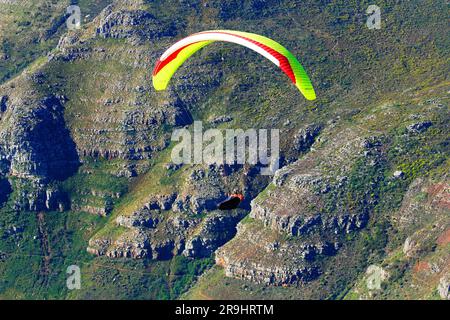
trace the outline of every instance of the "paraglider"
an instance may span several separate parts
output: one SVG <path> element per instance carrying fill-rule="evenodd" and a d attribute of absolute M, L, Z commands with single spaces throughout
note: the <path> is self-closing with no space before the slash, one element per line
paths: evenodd
<path fill-rule="evenodd" d="M 239 205 L 244 199 L 244 197 L 243 195 L 238 193 L 234 193 L 229 195 L 228 198 L 218 204 L 218 209 L 223 210 L 229 210 L 236 209 Z"/>
<path fill-rule="evenodd" d="M 238 44 L 249 48 L 267 58 L 280 68 L 290 79 L 300 92 L 309 100 L 316 100 L 316 95 L 314 89 L 306 72 L 294 55 L 284 47 L 273 40 L 263 36 L 251 33 L 229 30 L 211 30 L 193 34 L 175 43 L 162 54 L 155 67 L 152 75 L 153 85 L 156 90 L 165 90 L 170 80 L 178 68 L 191 56 L 196 52 L 207 45 L 217 41 L 223 41 Z"/>

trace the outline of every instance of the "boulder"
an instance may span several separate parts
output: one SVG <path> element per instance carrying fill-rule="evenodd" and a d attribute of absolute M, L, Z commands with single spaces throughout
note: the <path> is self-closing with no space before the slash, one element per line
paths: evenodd
<path fill-rule="evenodd" d="M 421 121 L 423 122 L 418 122 L 407 126 L 407 131 L 410 133 L 416 133 L 414 134 L 425 132 L 428 128 L 432 126 L 434 124 L 430 121 Z"/>

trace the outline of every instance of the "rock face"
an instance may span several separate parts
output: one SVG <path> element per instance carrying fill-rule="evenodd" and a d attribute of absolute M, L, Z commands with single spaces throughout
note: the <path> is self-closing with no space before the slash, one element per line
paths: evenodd
<path fill-rule="evenodd" d="M 114 240 L 107 240 L 103 238 L 89 241 L 88 252 L 98 255 L 104 255 L 114 258 L 122 257 L 140 259 L 145 257 L 157 260 L 164 260 L 182 254 L 188 257 L 198 258 L 210 256 L 216 249 L 233 237 L 236 231 L 235 226 L 243 216 L 243 211 L 235 212 L 231 214 L 214 211 L 209 213 L 205 219 L 180 213 L 171 215 L 158 209 L 150 209 L 146 207 L 129 216 L 118 216 L 115 221 L 119 225 L 130 229 Z"/>
<path fill-rule="evenodd" d="M 347 180 L 363 173 L 349 170 L 358 160 L 365 163 L 361 170 L 378 165 L 382 160 L 381 144 L 374 138 L 366 138 L 356 129 L 342 131 L 330 136 L 327 131 L 321 134 L 328 140 L 326 147 L 312 151 L 296 162 L 277 171 L 270 186 L 251 203 L 250 221 L 239 224 L 237 235 L 232 240 L 216 251 L 216 262 L 225 268 L 226 276 L 249 279 L 259 283 L 266 283 L 278 285 L 293 285 L 297 283 L 310 281 L 323 272 L 320 257 L 335 255 L 343 244 L 346 235 L 361 229 L 366 226 L 370 213 L 371 201 L 366 200 L 350 210 L 344 203 L 346 194 L 352 189 Z M 310 134 L 299 135 L 308 144 L 313 131 L 307 130 Z M 329 168 L 336 170 L 332 176 L 328 173 Z M 375 186 L 367 185 L 367 193 Z M 365 150 L 370 150 L 370 154 L 365 154 Z M 321 162 L 313 161 L 320 157 Z"/>
<path fill-rule="evenodd" d="M 46 181 L 57 179 L 62 180 L 73 174 L 78 167 L 79 163 L 78 157 L 74 143 L 71 138 L 69 132 L 66 128 L 63 116 L 64 108 L 58 99 L 53 96 L 48 96 L 29 105 L 13 105 L 9 117 L 8 128 L 1 131 L 0 136 L 3 142 L 1 146 L 2 158 L 10 163 L 9 173 L 14 177 L 28 178 L 32 177 Z"/>
<path fill-rule="evenodd" d="M 293 142 L 294 148 L 298 151 L 306 151 L 314 142 L 316 138 L 319 134 L 322 128 L 320 125 L 317 125 L 313 124 L 301 129 L 300 129 L 294 137 L 294 144 Z"/>
<path fill-rule="evenodd" d="M 416 45 L 406 64 L 417 65 L 420 70 L 430 70 L 433 81 L 395 78 L 387 71 L 386 65 L 400 75 L 408 65 L 398 65 L 384 45 L 403 41 L 386 41 L 381 50 L 365 40 L 357 27 L 352 33 L 336 31 L 352 21 L 330 2 L 322 11 L 305 2 L 307 14 L 325 12 L 325 20 L 316 26 L 314 19 L 300 20 L 314 27 L 285 34 L 284 16 L 273 10 L 275 1 L 179 2 L 182 12 L 173 20 L 174 9 L 155 10 L 164 6 L 160 1 L 117 0 L 81 31 L 64 34 L 56 49 L 11 81 L 0 86 L 0 209 L 6 203 L 12 212 L 70 209 L 110 217 L 89 242 L 88 252 L 113 259 L 120 258 L 164 260 L 180 254 L 191 259 L 215 256 L 227 276 L 273 286 L 317 286 L 339 294 L 367 267 L 357 254 L 364 252 L 366 259 L 389 253 L 390 226 L 397 228 L 395 257 L 387 261 L 386 275 L 393 269 L 413 269 L 412 280 L 421 279 L 443 298 L 448 299 L 448 207 L 448 181 L 433 182 L 427 190 L 418 176 L 427 174 L 437 179 L 447 172 L 445 152 L 448 124 L 445 103 L 435 98 L 422 105 L 373 106 L 379 98 L 393 97 L 407 86 L 399 100 L 420 100 L 422 94 L 433 95 L 441 90 L 439 57 Z M 222 23 L 239 27 L 250 22 L 260 31 L 281 35 L 280 41 L 308 57 L 315 85 L 321 94 L 316 104 L 301 100 L 286 90 L 283 82 L 264 69 L 254 57 L 220 44 L 213 50 L 205 49 L 197 53 L 201 58 L 189 60 L 187 68 L 180 68 L 167 91 L 155 93 L 151 85 L 151 67 L 166 47 L 189 32 L 208 26 L 215 28 Z M 214 127 L 250 126 L 283 127 L 282 164 L 289 164 L 276 172 L 275 178 L 261 177 L 257 166 L 223 165 L 176 165 L 169 162 L 170 135 L 174 128 L 192 125 L 194 115 Z M 215 205 L 236 189 L 247 197 L 238 211 L 218 212 Z M 360 61 L 374 49 L 378 62 L 364 67 L 364 76 L 359 74 Z M 25 229 L 7 225 L 4 235 L 18 238 Z M 298 4 L 285 2 L 280 4 L 294 15 Z M 365 83 L 373 75 L 376 94 Z M 414 107 L 420 111 L 413 117 L 402 116 Z M 399 212 L 391 208 L 400 202 L 411 182 Z M 334 66 L 347 63 L 345 76 Z M 437 86 L 423 91 L 423 82 Z M 388 13 L 396 17 L 401 4 Z M 434 48 L 443 49 L 429 34 Z M 405 34 L 410 34 L 410 24 L 405 24 Z M 335 274 L 344 276 L 333 283 Z M 429 62 L 439 67 L 427 69 Z"/>
<path fill-rule="evenodd" d="M 211 168 L 201 169 L 203 178 L 199 180 L 187 178 L 184 186 L 191 191 L 189 195 L 175 193 L 151 195 L 147 198 L 141 208 L 129 214 L 119 214 L 115 219 L 116 224 L 128 229 L 119 238 L 113 239 L 101 236 L 98 240 L 91 240 L 89 251 L 101 255 L 105 254 L 112 257 L 127 257 L 138 258 L 147 257 L 153 259 L 167 259 L 175 255 L 184 255 L 188 257 L 206 257 L 211 255 L 215 250 L 233 237 L 236 232 L 236 226 L 246 213 L 243 209 L 239 209 L 231 211 L 217 211 L 217 203 L 226 198 L 224 192 L 218 188 L 212 188 L 211 185 L 220 186 L 222 177 L 220 168 L 211 165 Z M 139 247 L 133 247 L 132 242 L 140 243 Z M 147 241 L 142 241 L 144 236 Z"/>
<path fill-rule="evenodd" d="M 116 240 L 115 244 L 115 248 L 106 251 L 106 256 L 113 258 L 130 258 L 141 259 L 149 256 L 149 246 L 148 237 L 143 233 L 138 230 L 133 230 L 133 231 L 122 236 Z M 96 252 L 91 249 L 88 249 L 88 252 Z"/>
<path fill-rule="evenodd" d="M 430 121 L 423 121 L 421 122 L 415 123 L 408 126 L 407 128 L 408 132 L 413 133 L 421 133 L 425 131 L 434 124 Z"/>
<path fill-rule="evenodd" d="M 63 180 L 75 173 L 79 165 L 79 160 L 75 145 L 65 125 L 64 116 L 64 107 L 56 96 L 48 96 L 35 100 L 32 95 L 26 102 L 20 98 L 10 97 L 10 107 L 6 110 L 7 126 L 0 129 L 0 138 L 2 142 L 0 146 L 1 175 L 5 177 L 14 177 L 16 185 L 25 187 L 16 202 L 18 208 L 37 210 L 53 209 L 58 207 L 64 197 L 56 192 L 47 191 L 47 184 L 54 180 Z"/>
<path fill-rule="evenodd" d="M 147 41 L 156 39 L 167 36 L 174 36 L 176 33 L 175 25 L 165 24 L 146 11 L 140 10 L 126 11 L 128 10 L 114 11 L 112 10 L 113 6 L 111 5 L 101 12 L 99 19 L 99 24 L 96 30 L 96 34 L 104 38 L 127 38 L 134 44 L 138 44 Z"/>
<path fill-rule="evenodd" d="M 92 23 L 98 26 L 94 34 L 88 34 L 89 41 L 82 40 L 79 33 L 70 33 L 62 37 L 55 52 L 51 53 L 45 66 L 11 81 L 9 85 L 0 87 L 0 179 L 14 177 L 15 181 L 11 186 L 17 185 L 23 189 L 16 201 L 16 207 L 37 210 L 69 209 L 71 202 L 74 210 L 106 215 L 111 211 L 110 206 L 70 201 L 67 196 L 57 190 L 47 191 L 47 185 L 53 181 L 62 181 L 76 173 L 81 162 L 92 159 L 124 159 L 123 170 L 117 170 L 117 176 L 135 177 L 142 168 L 135 162 L 151 158 L 156 153 L 167 146 L 170 136 L 162 127 L 184 126 L 192 123 L 192 117 L 186 106 L 189 101 L 169 92 L 157 108 L 153 107 L 154 97 L 148 97 L 150 89 L 147 79 L 130 79 L 130 75 L 148 69 L 148 48 L 138 44 L 161 37 L 174 36 L 176 31 L 171 22 L 162 22 L 146 11 L 125 9 L 128 5 L 117 3 L 105 9 Z M 108 72 L 99 74 L 77 73 L 77 67 L 87 62 L 103 66 L 114 57 L 101 45 L 92 45 L 94 39 L 99 38 L 122 38 L 132 42 L 134 46 L 126 48 L 125 56 L 132 57 L 133 61 L 125 63 L 119 58 L 126 68 L 126 72 L 112 77 Z M 103 75 L 106 95 L 102 97 L 94 97 L 88 94 L 81 97 L 77 93 L 80 88 L 75 85 L 62 91 L 58 89 L 74 77 L 81 86 L 95 79 L 100 82 Z M 69 63 L 74 65 L 75 75 L 68 70 L 59 73 L 59 80 L 50 81 L 53 68 L 58 68 Z M 7 184 L 3 184 L 5 190 L 1 199 L 7 198 Z M 86 87 L 97 88 L 97 83 Z"/>
<path fill-rule="evenodd" d="M 249 280 L 257 283 L 281 286 L 297 284 L 299 282 L 306 282 L 315 279 L 321 272 L 319 266 L 314 263 L 314 259 L 318 256 L 332 254 L 334 250 L 328 252 L 327 246 L 321 243 L 298 243 L 290 241 L 286 241 L 279 233 L 268 230 L 257 224 L 241 223 L 238 228 L 238 232 L 236 237 L 225 245 L 216 251 L 216 263 L 224 268 L 226 276 Z"/>
<path fill-rule="evenodd" d="M 102 235 L 94 236 L 87 251 L 112 257 L 122 257 L 158 259 L 168 259 L 176 255 L 182 255 L 192 258 L 201 258 L 211 256 L 215 250 L 227 242 L 235 235 L 237 223 L 246 215 L 245 204 L 242 204 L 241 208 L 231 211 L 217 211 L 217 204 L 227 197 L 224 189 L 227 179 L 236 181 L 242 170 L 236 166 L 209 165 L 193 167 L 178 184 L 179 192 L 165 193 L 153 193 L 144 199 L 140 208 L 131 212 L 120 212 L 114 221 L 118 225 L 128 229 L 116 238 Z M 249 183 L 241 187 L 247 190 L 246 195 L 250 199 L 256 195 L 261 189 L 261 185 Z M 165 165 L 164 169 L 167 174 L 181 173 L 181 168 Z M 138 247 L 132 247 L 133 238 L 136 238 L 136 243 L 143 244 Z M 142 236 L 146 237 L 147 241 L 142 241 Z"/>
<path fill-rule="evenodd" d="M 202 222 L 197 234 L 187 240 L 182 254 L 188 257 L 208 257 L 218 248 L 231 239 L 232 239 L 236 232 L 236 226 L 243 216 L 242 212 L 238 213 L 225 214 L 221 212 L 213 212 L 206 217 Z"/>
<path fill-rule="evenodd" d="M 230 122 L 234 119 L 232 117 L 228 116 L 227 116 L 223 115 L 225 116 L 220 116 L 215 118 L 210 122 L 213 124 L 218 124 L 223 123 Z"/>

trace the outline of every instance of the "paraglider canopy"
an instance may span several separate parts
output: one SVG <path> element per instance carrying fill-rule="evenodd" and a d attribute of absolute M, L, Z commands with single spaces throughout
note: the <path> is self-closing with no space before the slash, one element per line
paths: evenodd
<path fill-rule="evenodd" d="M 196 52 L 205 46 L 216 41 L 223 41 L 238 44 L 246 47 L 262 55 L 271 61 L 281 69 L 304 96 L 309 100 L 316 100 L 316 95 L 314 89 L 306 72 L 302 66 L 293 54 L 281 45 L 273 40 L 263 36 L 251 33 L 229 30 L 211 30 L 193 34 L 177 42 L 164 52 L 158 61 L 153 72 L 153 85 L 156 90 L 165 90 L 171 78 L 178 68 L 191 56 Z"/>

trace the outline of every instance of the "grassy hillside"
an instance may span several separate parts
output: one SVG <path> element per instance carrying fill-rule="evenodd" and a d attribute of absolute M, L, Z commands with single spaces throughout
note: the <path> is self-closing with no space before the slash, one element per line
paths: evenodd
<path fill-rule="evenodd" d="M 47 0 L 31 1 L 24 1 L 1 1 L 0 7 L 0 83 L 16 75 L 36 59 L 45 55 L 55 47 L 61 35 L 67 32 L 66 21 L 66 8 L 72 4 L 80 6 L 82 24 L 90 22 L 111 0 L 67 0 L 51 1 Z"/>
<path fill-rule="evenodd" d="M 80 31 L 67 32 L 61 21 L 67 1 L 24 2 L 20 5 L 0 4 L 0 97 L 7 96 L 7 111 L 0 113 L 0 135 L 6 139 L 0 146 L 0 201 L 0 298 L 102 299 L 249 298 L 329 298 L 438 298 L 436 286 L 447 271 L 448 188 L 432 189 L 437 185 L 448 186 L 448 125 L 449 51 L 448 4 L 444 1 L 378 1 L 382 11 L 382 29 L 368 30 L 365 10 L 371 1 L 215 1 L 211 2 L 147 1 L 118 1 L 100 13 L 110 1 L 78 1 L 85 19 Z M 307 215 L 319 212 L 325 217 L 366 213 L 369 217 L 362 228 L 334 235 L 333 230 L 300 236 L 287 233 L 248 215 L 240 223 L 242 230 L 219 250 L 251 267 L 258 256 L 255 243 L 262 247 L 270 241 L 298 249 L 305 241 L 331 240 L 339 242 L 339 250 L 334 256 L 319 256 L 312 262 L 321 268 L 321 274 L 313 281 L 284 286 L 267 285 L 224 275 L 228 271 L 214 264 L 214 254 L 194 258 L 181 255 L 169 245 L 182 234 L 187 242 L 199 235 L 204 236 L 206 226 L 217 212 L 199 207 L 207 201 L 216 201 L 236 189 L 246 191 L 245 209 L 236 215 L 239 219 L 250 212 L 250 200 L 274 213 Z M 208 166 L 188 165 L 173 169 L 170 165 L 170 135 L 175 127 L 191 126 L 192 120 L 203 120 L 205 128 L 281 128 L 281 155 L 290 161 L 288 176 L 317 174 L 332 187 L 327 192 L 270 185 L 270 179 L 250 175 L 245 168 L 233 168 L 224 177 Z M 246 48 L 218 42 L 198 52 L 178 70 L 166 92 L 154 92 L 150 79 L 154 62 L 171 43 L 194 32 L 216 28 L 241 30 L 266 35 L 283 44 L 298 57 L 310 76 L 319 99 L 307 102 L 274 65 Z M 34 169 L 43 163 L 50 168 L 55 165 L 46 158 L 46 147 L 29 148 L 35 141 L 24 134 L 30 126 L 38 134 L 47 121 L 44 110 L 61 123 L 77 152 L 77 169 L 66 179 L 52 179 Z M 95 256 L 85 251 L 96 241 L 105 243 L 106 253 L 132 246 L 140 239 L 135 233 L 149 235 L 151 244 L 164 251 L 167 242 L 172 254 L 158 260 L 149 256 L 139 259 Z M 366 269 L 372 264 L 383 267 L 391 275 L 381 291 L 366 292 Z M 161 222 L 156 228 L 131 228 L 118 224 L 117 218 L 129 218 L 142 211 Z M 298 131 L 312 125 L 322 128 L 311 149 L 296 150 Z M 82 290 L 68 291 L 65 285 L 66 268 L 74 263 L 82 269 Z M 183 202 L 179 212 L 171 208 L 145 211 L 151 201 L 174 194 Z M 295 267 L 297 254 L 288 252 L 278 261 L 274 250 L 258 262 L 269 264 L 282 262 Z M 46 202 L 48 190 L 61 196 L 51 209 L 31 210 L 35 203 Z M 402 249 L 408 236 L 421 248 L 407 258 Z M 232 121 L 216 125 L 211 121 L 226 114 Z M 44 97 L 54 96 L 60 102 L 46 106 Z M 10 155 L 17 151 L 19 163 L 11 165 Z M 334 188 L 345 174 L 345 188 Z M 400 179 L 392 178 L 396 170 L 403 172 Z M 33 125 L 32 115 L 45 123 Z M 365 140 L 376 145 L 364 148 Z M 415 292 L 412 287 L 428 283 Z M 305 202 L 301 196 L 314 194 Z M 421 220 L 429 212 L 433 218 Z"/>

